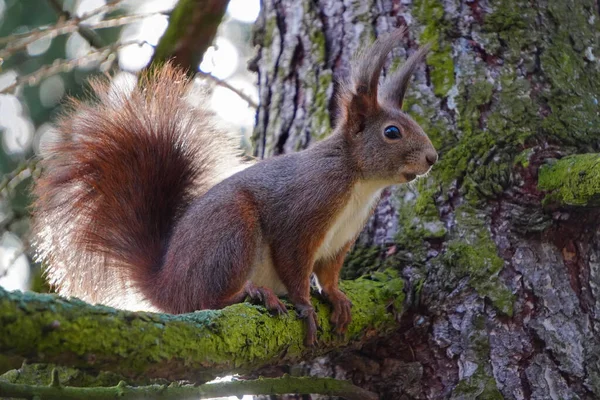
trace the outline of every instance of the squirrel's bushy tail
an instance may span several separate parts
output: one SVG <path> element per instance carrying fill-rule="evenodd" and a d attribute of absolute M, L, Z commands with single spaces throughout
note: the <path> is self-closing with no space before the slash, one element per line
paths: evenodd
<path fill-rule="evenodd" d="M 59 120 L 54 137 L 42 149 L 42 174 L 35 186 L 33 239 L 39 259 L 45 263 L 50 283 L 63 295 L 76 296 L 86 301 L 131 308 L 148 308 L 148 304 L 140 303 L 144 293 L 155 285 L 154 278 L 161 267 L 163 255 L 175 222 L 194 197 L 201 195 L 225 176 L 241 167 L 241 161 L 229 139 L 211 125 L 212 115 L 205 108 L 193 106 L 188 97 L 189 82 L 184 73 L 166 64 L 142 80 L 131 91 L 108 80 L 94 80 L 91 85 L 95 100 L 90 102 L 70 101 L 70 110 Z"/>

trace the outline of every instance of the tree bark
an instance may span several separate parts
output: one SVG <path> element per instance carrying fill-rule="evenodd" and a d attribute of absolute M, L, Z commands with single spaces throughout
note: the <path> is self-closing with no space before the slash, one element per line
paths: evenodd
<path fill-rule="evenodd" d="M 600 115 L 598 107 L 600 88 L 599 3 L 591 0 L 373 0 L 369 1 L 305 0 L 299 1 L 265 0 L 255 39 L 260 48 L 253 65 L 259 76 L 260 104 L 255 132 L 257 156 L 266 157 L 301 149 L 327 135 L 335 124 L 337 82 L 346 75 L 352 54 L 379 34 L 407 24 L 411 32 L 393 55 L 392 67 L 425 42 L 433 41 L 432 52 L 415 77 L 404 109 L 423 126 L 441 155 L 430 176 L 413 185 L 388 189 L 346 263 L 345 276 L 357 276 L 376 267 L 400 270 L 408 289 L 408 310 L 392 337 L 366 345 L 359 351 L 341 352 L 301 366 L 311 374 L 346 378 L 389 399 L 600 399 L 600 212 L 597 207 L 600 199 Z"/>

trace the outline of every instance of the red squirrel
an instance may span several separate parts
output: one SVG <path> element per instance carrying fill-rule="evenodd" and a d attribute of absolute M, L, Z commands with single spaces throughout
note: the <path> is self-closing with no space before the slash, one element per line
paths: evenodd
<path fill-rule="evenodd" d="M 340 87 L 340 120 L 331 136 L 298 153 L 279 156 L 245 166 L 227 137 L 212 126 L 212 113 L 193 105 L 186 97 L 190 84 L 184 73 L 168 65 L 157 69 L 129 92 L 102 80 L 90 83 L 97 101 L 81 102 L 71 99 L 70 110 L 57 122 L 57 138 L 45 146 L 42 160 L 43 172 L 35 186 L 34 221 L 33 230 L 39 258 L 47 265 L 47 277 L 60 294 L 80 297 L 86 301 L 117 305 L 130 294 L 142 297 L 153 309 L 170 313 L 184 313 L 205 309 L 218 309 L 251 298 L 262 301 L 269 311 L 280 314 L 288 311 L 277 296 L 286 294 L 306 324 L 305 344 L 312 345 L 316 342 L 317 318 L 310 300 L 310 277 L 314 273 L 324 296 L 332 306 L 331 321 L 337 333 L 344 334 L 351 320 L 351 302 L 337 286 L 343 259 L 376 205 L 384 187 L 409 182 L 428 172 L 439 156 L 420 126 L 400 110 L 410 77 L 427 52 L 427 46 L 420 48 L 378 88 L 379 79 L 386 57 L 404 34 L 403 28 L 381 36 L 354 61 L 349 82 Z M 239 171 L 224 179 L 225 171 Z"/>

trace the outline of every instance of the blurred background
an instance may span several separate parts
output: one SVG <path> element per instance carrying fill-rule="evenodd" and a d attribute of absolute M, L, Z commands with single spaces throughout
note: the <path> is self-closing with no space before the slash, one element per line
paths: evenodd
<path fill-rule="evenodd" d="M 176 0 L 131 0 L 115 1 L 95 0 L 0 0 L 0 267 L 0 285 L 10 290 L 47 290 L 29 248 L 28 238 L 30 197 L 29 190 L 32 179 L 39 171 L 36 167 L 35 156 L 46 135 L 51 135 L 51 125 L 60 110 L 66 96 L 84 97 L 86 88 L 85 81 L 93 74 L 110 73 L 118 84 L 135 82 L 135 75 L 149 63 L 159 40 L 168 26 L 169 14 Z M 201 73 L 196 80 L 210 90 L 210 104 L 226 129 L 239 137 L 241 148 L 249 149 L 249 136 L 254 125 L 255 107 L 258 98 L 254 75 L 247 70 L 247 63 L 254 53 L 251 44 L 252 27 L 260 10 L 260 0 L 230 0 L 225 17 L 219 27 L 214 44 L 206 52 L 198 68 Z M 79 17 L 79 25 L 71 23 Z"/>

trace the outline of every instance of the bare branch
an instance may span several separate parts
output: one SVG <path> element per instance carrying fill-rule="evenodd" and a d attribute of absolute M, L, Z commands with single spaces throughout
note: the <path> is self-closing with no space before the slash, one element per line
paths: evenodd
<path fill-rule="evenodd" d="M 67 72 L 83 64 L 94 61 L 101 62 L 105 61 L 110 55 L 122 48 L 132 44 L 139 44 L 137 45 L 149 44 L 145 41 L 139 42 L 138 40 L 118 43 L 95 50 L 84 56 L 73 60 L 57 59 L 51 65 L 47 65 L 30 74 L 17 77 L 14 83 L 0 90 L 0 94 L 13 93 L 20 85 L 25 84 L 32 86 L 38 84 L 40 80 L 62 72 Z"/>
<path fill-rule="evenodd" d="M 201 72 L 203 71 L 198 71 L 198 75 L 211 81 L 215 83 L 216 85 L 224 87 L 238 95 L 242 99 L 248 103 L 248 105 L 254 108 L 258 108 L 258 104 L 249 96 L 242 91 L 236 88 L 230 84 L 225 81 L 218 78 L 209 73 Z"/>
<path fill-rule="evenodd" d="M 41 27 L 26 33 L 11 35 L 0 39 L 0 44 L 8 44 L 0 52 L 0 59 L 6 59 L 16 52 L 25 48 L 32 43 L 47 36 L 53 38 L 57 36 L 77 31 L 81 23 L 93 17 L 106 12 L 110 12 L 117 9 L 121 0 L 111 0 L 106 4 L 80 17 L 76 17 L 71 19 L 60 21 L 56 24 L 51 26 Z"/>
<path fill-rule="evenodd" d="M 31 176 L 35 170 L 37 166 L 37 159 L 34 158 L 22 163 L 16 168 L 12 171 L 4 175 L 0 183 L 0 198 L 7 197 L 9 192 L 20 183 Z"/>

